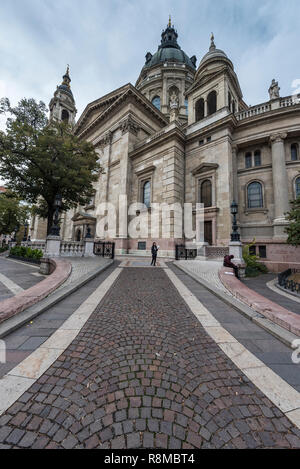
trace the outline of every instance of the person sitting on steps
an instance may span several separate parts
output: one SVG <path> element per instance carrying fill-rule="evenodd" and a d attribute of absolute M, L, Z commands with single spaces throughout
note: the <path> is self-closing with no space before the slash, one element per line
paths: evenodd
<path fill-rule="evenodd" d="M 238 266 L 233 263 L 232 260 L 235 257 L 232 255 L 226 255 L 224 258 L 224 264 L 223 262 L 224 267 L 229 267 L 233 269 L 234 269 L 235 275 L 238 279 L 239 277 L 238 270 Z"/>

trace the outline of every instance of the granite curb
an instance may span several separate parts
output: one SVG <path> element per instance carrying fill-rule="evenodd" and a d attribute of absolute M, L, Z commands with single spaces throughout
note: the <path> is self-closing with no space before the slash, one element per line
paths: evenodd
<path fill-rule="evenodd" d="M 195 274 L 191 272 L 183 266 L 174 262 L 174 266 L 181 270 L 192 278 L 221 300 L 236 310 L 248 319 L 268 332 L 292 349 L 294 349 L 293 342 L 299 338 L 297 335 L 276 324 L 272 321 L 242 302 L 220 290 L 219 290 L 209 283 Z"/>
<path fill-rule="evenodd" d="M 276 324 L 294 334 L 299 338 L 300 336 L 300 315 L 297 314 L 281 306 L 246 286 L 238 279 L 235 276 L 232 269 L 222 267 L 219 271 L 219 277 L 223 284 L 233 295 L 259 313 Z M 231 275 L 226 275 L 227 271 L 231 273 Z"/>
<path fill-rule="evenodd" d="M 22 312 L 47 297 L 65 282 L 72 272 L 72 266 L 70 262 L 59 259 L 50 259 L 50 262 L 54 269 L 51 275 L 50 275 L 42 281 L 12 297 L 6 299 L 0 302 L 0 324 L 1 324 L 10 318 Z"/>
<path fill-rule="evenodd" d="M 51 295 L 32 306 L 12 317 L 11 317 L 4 322 L 0 324 L 0 340 L 7 335 L 33 319 L 61 301 L 73 293 L 100 274 L 114 263 L 114 260 L 109 260 L 106 264 L 99 267 L 84 275 L 78 280 L 65 287 L 53 292 Z"/>

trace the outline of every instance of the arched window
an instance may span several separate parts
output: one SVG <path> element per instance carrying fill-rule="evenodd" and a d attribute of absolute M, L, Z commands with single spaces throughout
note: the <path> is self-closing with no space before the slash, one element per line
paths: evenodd
<path fill-rule="evenodd" d="M 143 202 L 146 206 L 148 208 L 150 207 L 151 201 L 151 186 L 150 181 L 148 181 L 144 183 L 143 190 Z"/>
<path fill-rule="evenodd" d="M 263 206 L 263 196 L 262 187 L 261 183 L 257 182 L 253 182 L 248 185 L 247 193 L 248 199 L 248 208 L 262 208 Z"/>
<path fill-rule="evenodd" d="M 291 160 L 294 161 L 298 160 L 298 145 L 296 144 L 292 144 L 291 147 Z"/>
<path fill-rule="evenodd" d="M 299 197 L 300 197 L 300 177 L 298 177 L 295 182 L 295 192 L 296 198 Z"/>
<path fill-rule="evenodd" d="M 211 207 L 212 205 L 212 185 L 211 181 L 207 179 L 202 182 L 200 190 L 200 200 L 204 205 L 204 207 Z"/>
<path fill-rule="evenodd" d="M 155 96 L 152 100 L 152 104 L 159 110 L 161 109 L 161 103 L 160 98 L 159 96 Z"/>
<path fill-rule="evenodd" d="M 195 110 L 196 117 L 195 115 L 196 121 L 196 122 L 202 120 L 204 117 L 204 101 L 201 97 L 196 103 Z"/>
<path fill-rule="evenodd" d="M 63 109 L 62 112 L 62 121 L 63 121 L 68 123 L 69 121 L 69 112 L 67 110 Z"/>
<path fill-rule="evenodd" d="M 247 168 L 251 168 L 252 166 L 252 154 L 251 152 L 247 152 L 245 156 L 245 167 Z"/>
<path fill-rule="evenodd" d="M 228 92 L 228 106 L 230 111 L 231 111 L 232 97 L 230 92 Z"/>
<path fill-rule="evenodd" d="M 260 150 L 256 150 L 254 153 L 254 165 L 257 166 L 261 166 L 261 152 Z"/>
<path fill-rule="evenodd" d="M 216 91 L 211 91 L 213 92 L 210 92 L 207 98 L 208 111 L 208 115 L 214 114 L 217 110 L 217 95 Z"/>
<path fill-rule="evenodd" d="M 187 116 L 188 114 L 188 99 L 185 99 L 184 104 L 185 102 L 186 114 Z"/>

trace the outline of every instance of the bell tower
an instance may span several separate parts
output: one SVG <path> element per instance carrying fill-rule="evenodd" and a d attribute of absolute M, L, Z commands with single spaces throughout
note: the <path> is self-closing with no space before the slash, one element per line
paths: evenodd
<path fill-rule="evenodd" d="M 58 86 L 54 94 L 54 96 L 51 100 L 49 105 L 50 113 L 50 120 L 64 121 L 68 123 L 72 126 L 76 125 L 75 124 L 75 117 L 77 112 L 73 95 L 70 84 L 71 80 L 69 70 L 69 64 L 63 78 L 62 84 Z"/>

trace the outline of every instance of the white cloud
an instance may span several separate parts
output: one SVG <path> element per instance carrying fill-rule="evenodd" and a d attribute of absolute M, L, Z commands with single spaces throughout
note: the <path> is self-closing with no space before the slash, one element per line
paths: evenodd
<path fill-rule="evenodd" d="M 300 2 L 296 0 L 264 0 L 177 0 L 85 0 L 0 0 L 0 77 L 1 81 L 0 96 L 5 93 L 14 104 L 24 96 L 49 102 L 65 70 L 67 62 L 71 64 L 72 88 L 78 110 L 78 117 L 89 102 L 130 81 L 134 84 L 144 63 L 146 51 L 155 52 L 160 41 L 160 35 L 168 20 L 169 12 L 179 34 L 179 43 L 189 56 L 196 54 L 199 62 L 208 49 L 210 33 L 214 30 L 217 46 L 225 51 L 234 63 L 246 101 L 252 105 L 268 99 L 267 91 L 272 78 L 279 79 L 282 95 L 292 94 L 291 84 L 293 79 L 300 78 L 298 70 L 300 31 L 298 25 Z"/>

